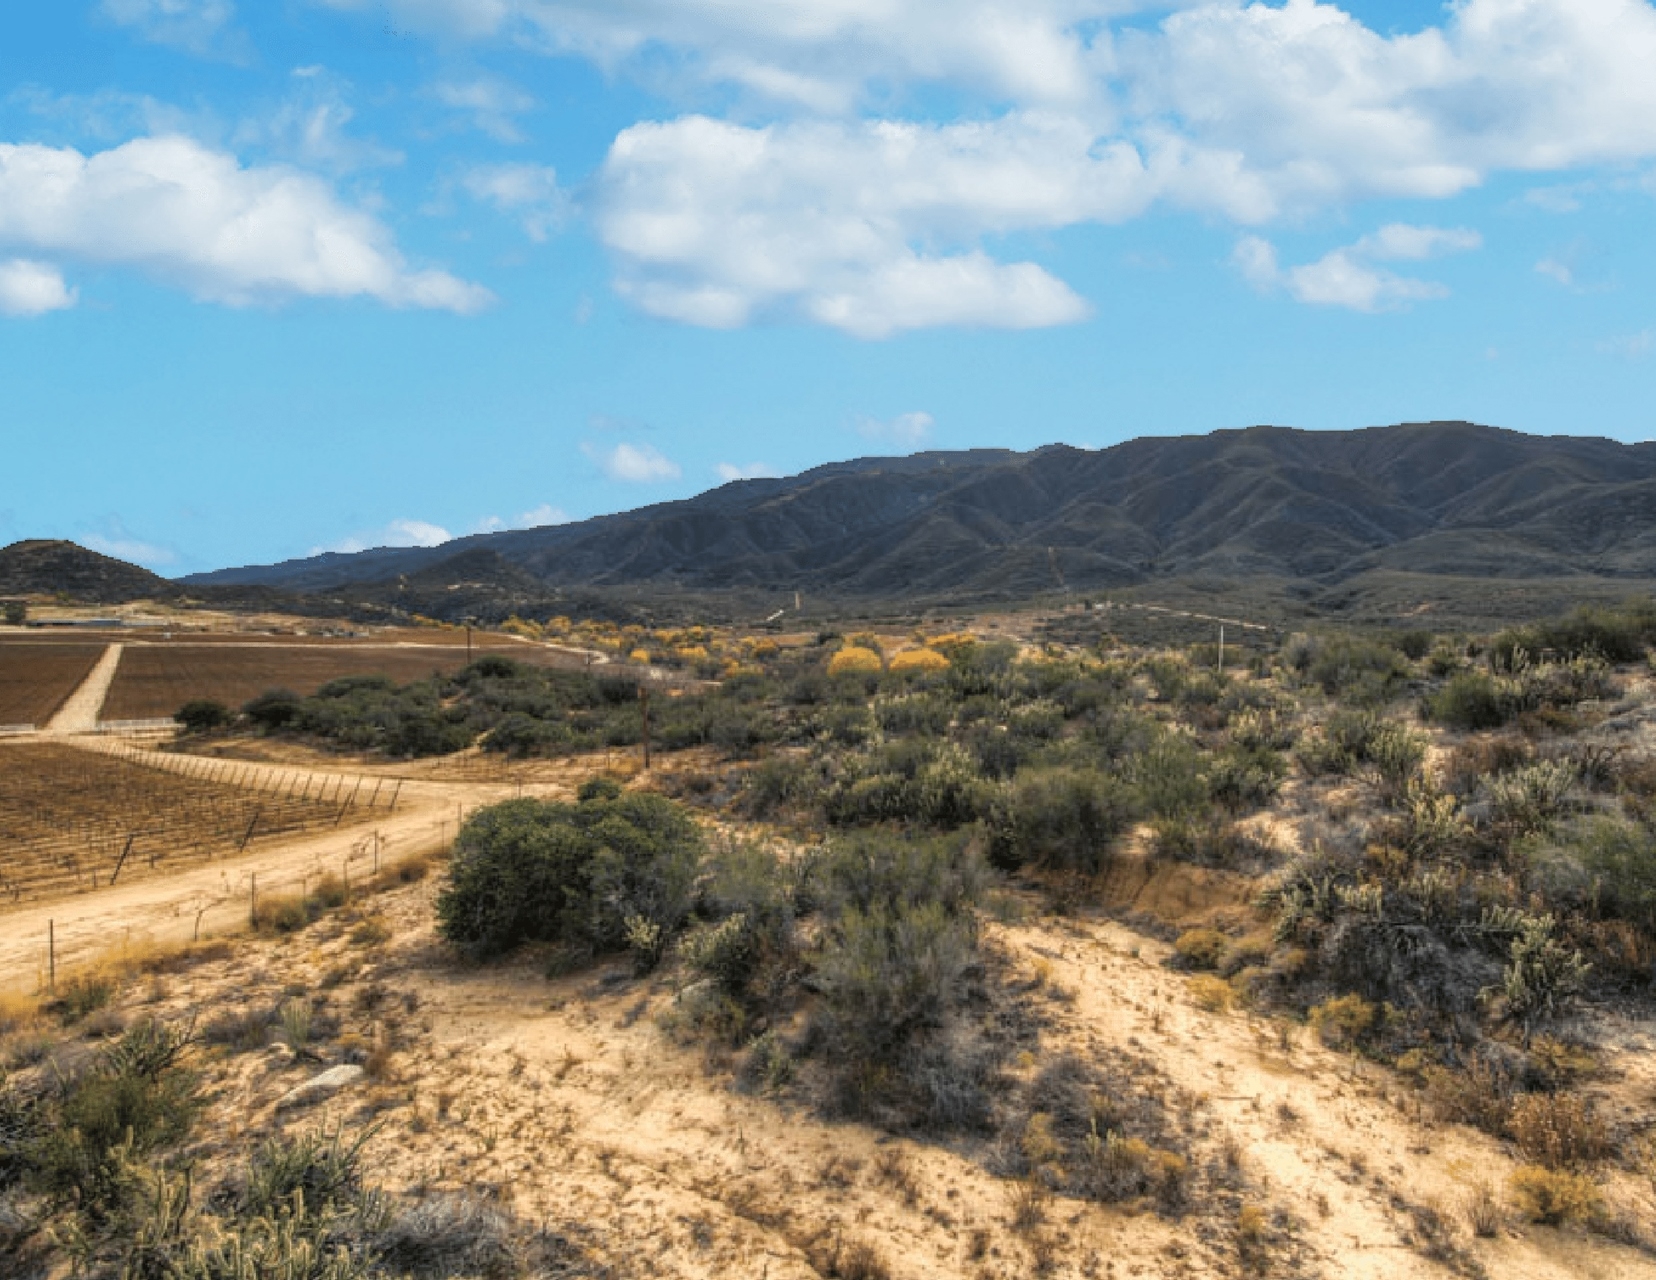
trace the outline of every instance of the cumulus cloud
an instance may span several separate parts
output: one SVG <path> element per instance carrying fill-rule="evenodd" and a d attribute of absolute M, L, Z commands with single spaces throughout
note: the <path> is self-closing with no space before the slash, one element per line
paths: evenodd
<path fill-rule="evenodd" d="M 1467 0 L 1450 8 L 1444 26 L 1385 38 L 1333 5 L 1291 0 L 1282 6 L 1203 4 L 1174 13 L 1155 31 L 1124 34 L 1117 47 L 1116 73 L 1137 119 L 1158 121 L 1201 153 L 1232 158 L 1232 167 L 1192 181 L 1185 197 L 1221 205 L 1246 197 L 1260 219 L 1292 207 L 1377 195 L 1441 198 L 1475 186 L 1493 169 L 1554 170 L 1600 161 L 1629 159 L 1656 153 L 1656 80 L 1648 71 L 1656 52 L 1656 10 L 1642 0 Z"/>
<path fill-rule="evenodd" d="M 703 81 L 736 86 L 758 97 L 825 111 L 845 110 L 874 86 L 913 81 L 960 81 L 1000 97 L 1043 102 L 1084 100 L 1095 91 L 1088 68 L 1094 56 L 1088 31 L 1100 19 L 1139 7 L 1130 0 L 753 0 L 458 0 L 319 0 L 334 9 L 389 9 L 398 23 L 443 36 L 512 37 L 557 53 L 576 53 L 613 70 L 667 51 L 681 64 L 681 74 Z"/>
<path fill-rule="evenodd" d="M 1232 255 L 1233 264 L 1247 281 L 1261 293 L 1283 288 L 1298 301 L 1309 304 L 1339 306 L 1366 312 L 1397 309 L 1414 302 L 1445 297 L 1450 291 L 1440 283 L 1400 275 L 1375 264 L 1390 261 L 1419 261 L 1449 253 L 1467 251 L 1481 247 L 1481 235 L 1469 229 L 1390 224 L 1348 246 L 1334 249 L 1317 261 L 1283 269 L 1274 246 L 1259 236 L 1242 237 Z"/>
<path fill-rule="evenodd" d="M 1087 315 L 1087 306 L 1071 289 L 1034 262 L 998 263 L 972 242 L 987 234 L 1060 226 L 1086 219 L 1118 221 L 1142 210 L 1150 195 L 1145 170 L 1131 146 L 1095 147 L 1089 134 L 1063 118 L 1024 114 L 982 124 L 956 125 L 803 123 L 754 129 L 697 116 L 628 128 L 615 142 L 602 170 L 596 221 L 604 241 L 621 259 L 620 291 L 653 314 L 710 327 L 738 327 L 760 313 L 800 314 L 867 339 L 934 324 L 1029 328 L 1072 322 Z"/>
<path fill-rule="evenodd" d="M 486 517 L 477 523 L 474 532 L 482 533 L 535 528 L 568 523 L 571 518 L 564 510 L 549 503 L 543 503 L 509 520 L 496 516 Z"/>
<path fill-rule="evenodd" d="M 480 77 L 465 81 L 445 81 L 437 84 L 432 92 L 442 104 L 466 115 L 474 127 L 497 141 L 510 144 L 525 141 L 524 135 L 516 122 L 515 117 L 535 107 L 535 99 L 517 86 L 493 77 Z"/>
<path fill-rule="evenodd" d="M 389 231 L 369 214 L 342 204 L 326 182 L 283 166 L 242 166 L 235 157 L 179 135 L 139 139 L 107 151 L 86 156 L 71 148 L 0 144 L 0 245 L 43 255 L 132 267 L 179 284 L 201 299 L 236 304 L 289 296 L 371 297 L 391 305 L 474 312 L 491 300 L 487 290 L 439 270 L 414 270 L 403 260 Z"/>
<path fill-rule="evenodd" d="M 76 292 L 67 287 L 60 271 L 49 264 L 22 259 L 0 262 L 0 314 L 11 316 L 37 316 L 51 311 L 68 309 L 76 304 Z"/>
<path fill-rule="evenodd" d="M 931 414 L 921 411 L 916 411 L 896 415 L 893 419 L 884 420 L 861 414 L 855 419 L 854 426 L 858 433 L 868 439 L 916 448 L 928 438 L 935 424 L 935 420 Z"/>
<path fill-rule="evenodd" d="M 728 482 L 761 478 L 775 478 L 779 473 L 767 463 L 757 462 L 742 466 L 725 462 L 716 463 L 715 471 L 721 479 Z"/>
<path fill-rule="evenodd" d="M 182 49 L 198 55 L 240 57 L 246 53 L 246 38 L 230 26 L 236 10 L 230 0 L 102 0 L 100 12 L 111 21 L 132 29 L 145 40 Z"/>
<path fill-rule="evenodd" d="M 635 445 L 623 441 L 610 449 L 603 449 L 583 443 L 583 452 L 596 463 L 610 480 L 629 483 L 657 483 L 679 479 L 682 473 L 680 466 L 649 444 Z"/>
<path fill-rule="evenodd" d="M 531 239 L 541 243 L 567 217 L 569 201 L 559 187 L 555 169 L 549 166 L 522 163 L 471 167 L 462 177 L 462 185 L 471 196 L 519 219 Z"/>
<path fill-rule="evenodd" d="M 388 0 L 397 22 L 450 35 L 500 38 L 727 94 L 730 89 L 781 103 L 779 121 L 751 128 L 691 115 L 622 131 L 595 184 L 597 227 L 618 261 L 618 290 L 649 313 L 697 325 L 732 327 L 775 316 L 803 318 L 871 338 L 934 324 L 1039 327 L 1083 318 L 1088 305 L 1045 267 L 990 245 L 988 237 L 1128 220 L 1159 206 L 1189 209 L 1251 227 L 1372 198 L 1448 199 L 1501 172 L 1547 173 L 1656 158 L 1656 8 L 1647 0 L 1460 0 L 1424 29 L 1387 36 L 1331 3 L 1184 0 L 1157 24 L 1117 25 L 1130 0 L 462 0 Z M 1376 309 L 1441 294 L 1441 287 L 1377 265 L 1435 255 L 1455 245 L 1350 246 L 1269 281 L 1309 300 Z M 962 92 L 972 123 L 856 121 L 855 112 L 929 82 Z M 1561 186 L 1534 203 L 1565 210 L 1577 199 Z M 342 8 L 367 8 L 370 0 L 318 0 Z"/>
<path fill-rule="evenodd" d="M 349 554 L 376 548 L 436 547 L 450 541 L 453 536 L 447 529 L 430 522 L 409 518 L 399 518 L 391 521 L 379 530 L 347 537 L 331 545 L 311 547 L 309 554 L 314 555 L 330 552 Z"/>

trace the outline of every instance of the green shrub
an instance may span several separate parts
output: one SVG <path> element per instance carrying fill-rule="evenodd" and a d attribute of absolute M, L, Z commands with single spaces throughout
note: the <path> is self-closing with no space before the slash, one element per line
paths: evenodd
<path fill-rule="evenodd" d="M 1208 786 L 1213 799 L 1233 815 L 1267 806 L 1280 789 L 1287 770 L 1284 758 L 1280 753 L 1267 747 L 1233 746 L 1216 756 L 1208 775 Z"/>
<path fill-rule="evenodd" d="M 1578 780 L 1576 769 L 1565 761 L 1554 760 L 1537 762 L 1490 778 L 1485 786 L 1492 818 L 1519 836 L 1545 828 L 1564 811 L 1567 795 Z"/>
<path fill-rule="evenodd" d="M 350 1206 L 361 1193 L 360 1152 L 373 1131 L 369 1129 L 347 1144 L 341 1129 L 326 1131 L 315 1131 L 290 1138 L 277 1136 L 261 1144 L 251 1159 L 239 1206 L 248 1217 L 279 1217 L 293 1213 L 320 1220 Z"/>
<path fill-rule="evenodd" d="M 1576 850 L 1581 865 L 1592 879 L 1595 895 L 1604 911 L 1656 932 L 1656 834 L 1643 825 L 1609 818 L 1601 818 L 1592 822 L 1581 832 Z"/>
<path fill-rule="evenodd" d="M 975 930 L 970 916 L 949 913 L 940 902 L 912 905 L 877 905 L 866 911 L 854 906 L 843 911 L 816 961 L 817 982 L 822 992 L 817 1025 L 832 1054 L 862 1064 L 890 1064 L 921 1033 L 938 1027 L 966 968 L 975 959 Z"/>
<path fill-rule="evenodd" d="M 1106 864 L 1115 841 L 1135 820 L 1138 808 L 1135 792 L 1117 776 L 1095 770 L 1053 769 L 1022 772 L 997 804 L 990 825 L 989 858 L 996 867 L 1009 871 L 1028 864 L 1047 870 L 1074 871 L 1095 875 Z"/>
<path fill-rule="evenodd" d="M 1616 663 L 1638 662 L 1656 639 L 1656 600 L 1631 601 L 1618 609 L 1584 606 L 1568 615 L 1530 628 L 1502 633 L 1493 643 L 1492 652 L 1500 660 L 1510 661 L 1514 652 L 1525 651 L 1534 654 L 1549 650 L 1567 659 L 1585 655 L 1597 656 Z"/>
<path fill-rule="evenodd" d="M 990 809 L 992 791 L 965 750 L 952 743 L 935 744 L 903 738 L 855 764 L 824 796 L 824 814 L 833 825 L 849 826 L 891 822 L 909 823 L 946 830 L 971 823 Z"/>
<path fill-rule="evenodd" d="M 1136 788 L 1145 812 L 1152 816 L 1164 818 L 1180 818 L 1192 814 L 1205 805 L 1209 798 L 1209 785 L 1203 769 L 1202 753 L 1193 741 L 1179 734 L 1165 734 L 1131 760 L 1129 775 Z"/>
<path fill-rule="evenodd" d="M 288 727 L 296 717 L 302 700 L 299 695 L 290 690 L 279 688 L 265 691 L 243 705 L 242 713 L 254 726 L 267 731 L 278 730 Z"/>
<path fill-rule="evenodd" d="M 1365 754 L 1368 762 L 1373 766 L 1382 796 L 1391 801 L 1401 798 L 1418 775 L 1424 761 L 1426 744 L 1422 738 L 1396 722 L 1385 722 L 1375 732 L 1369 742 Z"/>
<path fill-rule="evenodd" d="M 509 801 L 477 812 L 461 829 L 437 908 L 439 930 L 446 940 L 478 958 L 496 956 L 526 941 L 558 942 L 595 950 L 615 949 L 626 943 L 632 918 L 657 926 L 662 943 L 674 934 L 688 915 L 693 881 L 704 849 L 698 828 L 676 804 L 661 797 L 588 784 L 576 805 L 526 800 Z"/>
<path fill-rule="evenodd" d="M 184 703 L 174 714 L 173 718 L 185 731 L 193 733 L 204 733 L 228 725 L 233 717 L 229 709 L 221 703 L 210 699 L 193 699 Z"/>
<path fill-rule="evenodd" d="M 1505 1016 L 1530 1030 L 1565 1013 L 1584 987 L 1588 966 L 1580 954 L 1554 939 L 1555 921 L 1551 915 L 1532 916 L 1517 912 L 1504 913 L 1486 911 L 1484 928 L 1492 935 L 1511 934 L 1507 961 L 1498 993 L 1503 1000 Z"/>
<path fill-rule="evenodd" d="M 133 1191 L 129 1162 L 179 1141 L 187 1134 L 197 1111 L 196 1077 L 181 1064 L 190 1042 L 186 1033 L 151 1019 L 136 1023 L 85 1072 L 64 1082 L 39 1135 L 27 1150 L 28 1179 L 35 1190 L 59 1203 L 74 1203 L 97 1221 L 117 1211 Z"/>
<path fill-rule="evenodd" d="M 1314 637 L 1307 645 L 1295 650 L 1294 657 L 1306 677 L 1326 694 L 1361 704 L 1375 703 L 1383 700 L 1408 673 L 1408 664 L 1402 653 L 1389 645 L 1347 634 Z"/>
<path fill-rule="evenodd" d="M 1507 723 L 1517 712 L 1511 697 L 1500 688 L 1494 678 L 1483 672 L 1468 671 L 1455 674 L 1440 691 L 1425 699 L 1424 708 L 1430 718 L 1454 728 L 1473 731 L 1497 728 Z"/>
<path fill-rule="evenodd" d="M 60 984 L 58 995 L 46 1007 L 66 1025 L 70 1025 L 107 1006 L 117 993 L 117 983 L 113 977 L 105 973 L 94 972 L 70 977 Z"/>
<path fill-rule="evenodd" d="M 804 906 L 816 908 L 831 920 L 853 909 L 866 915 L 882 909 L 892 915 L 907 907 L 937 904 L 951 915 L 969 914 L 982 896 L 989 875 L 974 844 L 961 836 L 908 841 L 874 833 L 834 840 L 810 866 L 798 890 Z"/>

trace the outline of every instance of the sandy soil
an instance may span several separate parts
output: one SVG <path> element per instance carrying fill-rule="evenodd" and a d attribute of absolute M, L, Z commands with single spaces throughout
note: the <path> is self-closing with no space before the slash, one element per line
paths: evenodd
<path fill-rule="evenodd" d="M 563 1231 L 573 1227 L 629 1276 L 805 1280 L 833 1274 L 831 1250 L 869 1242 L 897 1277 L 1224 1277 L 1251 1274 L 1381 1278 L 1487 1274 L 1494 1277 L 1639 1277 L 1656 1275 L 1656 1259 L 1595 1236 L 1513 1225 L 1492 1240 L 1474 1239 L 1459 1216 L 1463 1197 L 1480 1180 L 1498 1186 L 1514 1163 L 1502 1145 L 1467 1129 L 1425 1122 L 1409 1091 L 1387 1071 L 1330 1053 L 1297 1029 L 1242 1013 L 1204 1009 L 1192 999 L 1186 976 L 1165 967 L 1166 947 L 1100 915 L 989 926 L 989 941 L 1037 979 L 1047 1024 L 1037 1057 L 1125 1046 L 1152 1061 L 1167 1090 L 1198 1112 L 1208 1160 L 1233 1151 L 1241 1197 L 1284 1225 L 1258 1273 L 1244 1266 L 1226 1216 L 1195 1205 L 1178 1218 L 1051 1198 L 1032 1224 L 1014 1225 L 1019 1187 L 986 1171 L 983 1141 L 918 1142 L 819 1118 L 802 1103 L 736 1091 L 723 1059 L 674 1039 L 659 1022 L 674 1006 L 673 982 L 607 966 L 551 981 L 529 960 L 490 969 L 456 965 L 431 932 L 432 880 L 382 897 L 372 906 L 391 940 L 365 946 L 345 919 L 326 920 L 287 941 L 242 942 L 236 955 L 154 983 L 147 999 L 160 1014 L 266 1008 L 303 991 L 318 1005 L 318 1062 L 297 1062 L 284 1049 L 232 1053 L 217 1063 L 210 1126 L 226 1151 L 259 1134 L 326 1123 L 378 1124 L 366 1156 L 375 1179 L 392 1190 L 479 1190 Z M 385 1046 L 369 1082 L 307 1112 L 275 1114 L 275 1098 L 354 1046 Z M 1441 1210 L 1454 1254 L 1447 1262 L 1426 1257 L 1416 1214 Z M 1165 883 L 1153 895 L 1170 902 L 1185 891 Z"/>
<path fill-rule="evenodd" d="M 119 642 L 110 645 L 83 682 L 63 704 L 43 731 L 49 734 L 62 735 L 92 732 L 96 727 L 100 712 L 117 672 L 124 646 Z"/>

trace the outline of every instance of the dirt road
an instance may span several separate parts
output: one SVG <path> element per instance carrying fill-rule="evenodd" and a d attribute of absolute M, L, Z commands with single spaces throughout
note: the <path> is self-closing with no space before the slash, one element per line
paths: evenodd
<path fill-rule="evenodd" d="M 104 702 L 117 672 L 124 646 L 118 642 L 108 646 L 98 662 L 76 690 L 65 702 L 46 727 L 45 732 L 52 735 L 87 733 L 94 731 Z"/>

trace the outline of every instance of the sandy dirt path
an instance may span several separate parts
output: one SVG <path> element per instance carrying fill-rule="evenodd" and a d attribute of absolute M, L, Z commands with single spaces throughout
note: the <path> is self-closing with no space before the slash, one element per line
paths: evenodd
<path fill-rule="evenodd" d="M 833 1272 L 811 1262 L 814 1241 L 874 1242 L 896 1280 L 1127 1280 L 1218 1280 L 1251 1275 L 1315 1278 L 1601 1280 L 1656 1276 L 1656 1259 L 1597 1236 L 1510 1223 L 1494 1239 L 1473 1239 L 1460 1214 L 1465 1191 L 1482 1181 L 1499 1188 L 1516 1162 L 1502 1144 L 1462 1126 L 1435 1123 L 1410 1107 L 1398 1076 L 1329 1051 L 1298 1029 L 1193 1002 L 1186 975 L 1166 968 L 1167 946 L 1098 917 L 988 927 L 1022 973 L 1045 973 L 1042 1004 L 1054 1017 L 1042 1034 L 1039 1056 L 1126 1047 L 1152 1060 L 1166 1085 L 1193 1099 L 1212 1142 L 1235 1142 L 1244 1200 L 1294 1217 L 1297 1246 L 1258 1271 L 1242 1264 L 1218 1220 L 1193 1203 L 1180 1217 L 1064 1199 L 1048 1202 L 1038 1231 L 1016 1226 L 1017 1183 L 992 1175 L 980 1141 L 895 1139 L 859 1124 L 823 1120 L 807 1107 L 732 1087 L 716 1054 L 663 1028 L 676 1006 L 671 978 L 633 979 L 625 966 L 603 966 L 549 982 L 533 960 L 483 967 L 458 964 L 432 937 L 433 882 L 381 898 L 377 906 L 394 942 L 368 955 L 343 930 L 319 926 L 300 943 L 260 943 L 256 967 L 245 957 L 202 983 L 230 1003 L 273 999 L 296 983 L 318 991 L 328 970 L 357 974 L 326 999 L 359 1035 L 395 1025 L 402 1049 L 369 1096 L 342 1096 L 306 1123 L 379 1124 L 368 1156 L 384 1185 L 496 1195 L 529 1219 L 584 1224 L 664 1280 L 816 1280 Z M 315 1069 L 277 1057 L 226 1090 L 225 1124 L 278 1127 L 268 1101 Z M 1434 1248 L 1422 1235 L 1420 1211 L 1440 1212 L 1452 1252 Z M 252 971 L 262 984 L 256 994 L 227 984 Z M 364 1025 L 363 1008 L 378 1009 L 379 1029 Z M 172 999 L 200 1001 L 203 992 L 177 990 Z"/>
<path fill-rule="evenodd" d="M 118 669 L 124 646 L 119 642 L 108 646 L 98 662 L 76 690 L 65 702 L 45 728 L 46 734 L 61 735 L 94 732 L 103 705 Z"/>

